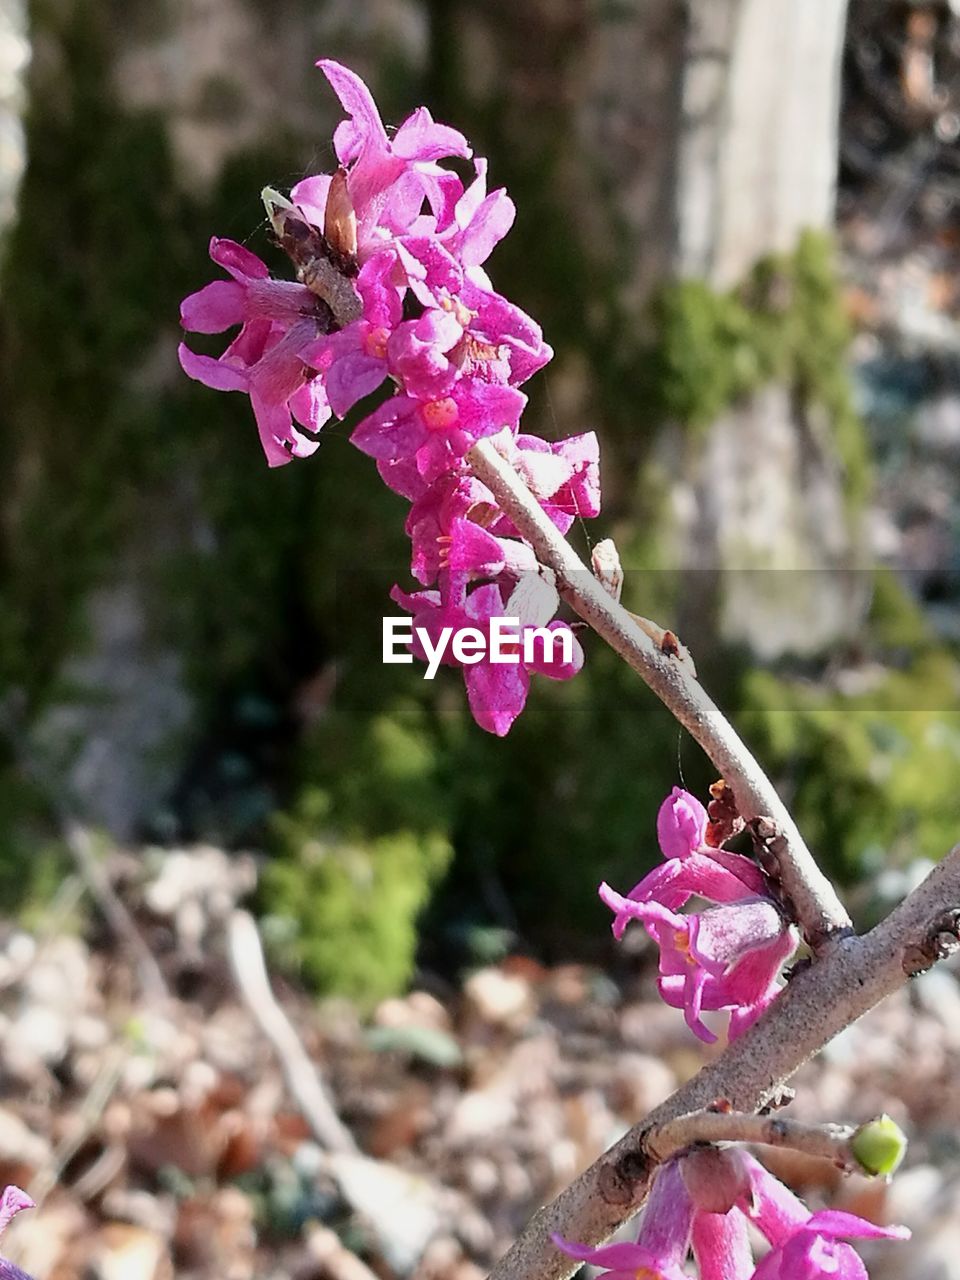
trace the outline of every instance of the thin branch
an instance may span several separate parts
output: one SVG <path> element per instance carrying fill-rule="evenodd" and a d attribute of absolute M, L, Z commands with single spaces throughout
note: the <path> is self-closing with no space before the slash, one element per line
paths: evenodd
<path fill-rule="evenodd" d="M 738 1142 L 787 1148 L 809 1155 L 826 1159 L 845 1171 L 869 1174 L 854 1152 L 851 1143 L 860 1128 L 854 1126 L 834 1124 L 809 1124 L 781 1117 L 707 1108 L 678 1117 L 647 1133 L 644 1148 L 657 1163 L 663 1163 L 672 1156 L 698 1143 Z"/>
<path fill-rule="evenodd" d="M 306 1239 L 306 1251 L 310 1259 L 329 1280 L 378 1280 L 377 1275 L 365 1263 L 346 1247 L 332 1229 L 319 1225 L 312 1225 Z"/>
<path fill-rule="evenodd" d="M 721 1098 L 737 1111 L 753 1111 L 776 1099 L 787 1078 L 837 1034 L 918 973 L 960 946 L 960 848 L 958 844 L 908 898 L 866 936 L 841 938 L 819 960 L 798 971 L 762 1018 L 641 1123 L 630 1131 L 535 1217 L 492 1272 L 490 1280 L 566 1280 L 579 1265 L 552 1245 L 550 1234 L 555 1231 L 569 1239 L 595 1244 L 606 1239 L 641 1207 L 657 1164 L 644 1147 L 651 1131 L 681 1116 L 708 1107 Z"/>
<path fill-rule="evenodd" d="M 466 457 L 476 475 L 491 490 L 500 506 L 535 551 L 540 562 L 554 572 L 559 594 L 639 675 L 697 741 L 732 788 L 740 814 L 746 821 L 766 819 L 778 838 L 767 842 L 777 855 L 779 880 L 809 944 L 815 951 L 851 930 L 851 922 L 830 882 L 820 870 L 777 792 L 746 745 L 670 646 L 664 651 L 604 589 L 550 520 L 517 472 L 488 439 L 475 444 Z"/>
<path fill-rule="evenodd" d="M 134 961 L 144 997 L 150 1002 L 161 1002 L 169 998 L 169 988 L 158 963 L 140 931 L 133 916 L 114 889 L 106 870 L 95 851 L 90 830 L 63 811 L 61 817 L 64 840 L 74 859 L 83 882 L 108 926 Z"/>
<path fill-rule="evenodd" d="M 37 1172 L 27 1188 L 28 1193 L 39 1208 L 62 1178 L 65 1169 L 93 1132 L 107 1107 L 121 1079 L 127 1055 L 124 1046 L 114 1046 L 105 1059 L 78 1111 L 72 1118 L 72 1124 L 64 1134 L 46 1165 Z"/>
<path fill-rule="evenodd" d="M 293 1026 L 276 1000 L 270 986 L 257 926 L 252 916 L 244 910 L 235 910 L 228 921 L 227 936 L 230 962 L 239 992 L 263 1033 L 270 1042 L 280 1061 L 289 1091 L 319 1143 L 330 1152 L 355 1153 L 357 1148 L 352 1136 L 339 1119 L 316 1067 L 309 1057 Z"/>
<path fill-rule="evenodd" d="M 14 698 L 0 703 L 0 732 L 6 735 L 18 764 L 41 789 L 60 826 L 63 839 L 76 865 L 80 878 L 106 923 L 134 962 L 144 998 L 153 1004 L 169 999 L 169 989 L 160 967 L 142 934 L 134 917 L 115 890 L 106 869 L 97 856 L 91 831 L 74 816 L 50 770 L 46 769 L 29 745 Z"/>

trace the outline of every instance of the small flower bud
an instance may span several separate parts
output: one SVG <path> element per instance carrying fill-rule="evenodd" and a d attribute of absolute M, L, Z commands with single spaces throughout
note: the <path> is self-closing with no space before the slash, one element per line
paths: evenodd
<path fill-rule="evenodd" d="M 906 1153 L 907 1139 L 903 1131 L 890 1116 L 885 1114 L 859 1127 L 851 1141 L 851 1150 L 865 1172 L 872 1176 L 890 1177 L 900 1165 Z"/>

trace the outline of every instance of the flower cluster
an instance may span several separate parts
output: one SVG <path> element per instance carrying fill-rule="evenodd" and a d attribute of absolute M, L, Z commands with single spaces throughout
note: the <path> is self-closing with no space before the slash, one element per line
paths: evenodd
<path fill-rule="evenodd" d="M 658 990 L 667 1004 L 683 1010 L 688 1025 L 701 1040 L 712 1043 L 716 1038 L 700 1018 L 704 1010 L 730 1011 L 729 1038 L 734 1039 L 758 1018 L 779 992 L 779 972 L 797 946 L 797 934 L 768 893 L 763 873 L 750 859 L 706 844 L 708 813 L 693 795 L 676 787 L 660 808 L 657 820 L 658 841 L 665 859 L 624 897 L 604 883 L 599 888 L 600 898 L 614 912 L 613 933 L 619 940 L 630 920 L 640 920 L 660 949 Z M 711 904 L 701 910 L 682 915 L 677 912 L 694 896 Z"/>
<path fill-rule="evenodd" d="M 636 1243 L 620 1243 L 594 1248 L 552 1236 L 556 1245 L 573 1258 L 603 1268 L 603 1280 L 687 1280 L 687 1256 L 692 1251 L 701 1280 L 868 1280 L 862 1259 L 846 1241 L 850 1239 L 908 1239 L 910 1232 L 902 1227 L 880 1227 L 851 1214 L 833 1209 L 811 1213 L 799 1199 L 746 1151 L 734 1147 L 721 1151 L 706 1149 L 672 1161 L 659 1170 L 642 1218 Z M 748 1230 L 749 1223 L 769 1242 L 769 1251 L 754 1265 Z"/>
<path fill-rule="evenodd" d="M 384 483 L 411 503 L 406 528 L 412 542 L 411 572 L 425 591 L 393 598 L 431 628 L 469 624 L 482 630 L 491 616 L 519 617 L 521 627 L 543 627 L 560 604 L 555 593 L 515 591 L 522 576 L 537 575 L 535 555 L 471 470 L 465 455 L 485 436 L 516 466 L 554 524 L 564 533 L 576 517 L 599 514 L 598 444 L 592 432 L 553 444 L 518 430 L 527 396 L 519 388 L 553 356 L 536 322 L 494 289 L 483 264 L 514 221 L 514 205 L 503 189 L 487 192 L 487 161 L 474 157 L 470 182 L 439 161 L 472 159 L 466 139 L 419 108 L 389 137 L 366 85 L 347 68 L 326 59 L 319 64 L 349 117 L 337 127 L 333 141 L 340 167 L 335 174 L 308 177 L 292 189 L 289 200 L 269 190 L 264 196 L 276 238 L 297 267 L 298 282 L 274 280 L 262 260 L 233 241 L 213 239 L 209 254 L 228 274 L 185 299 L 180 313 L 184 329 L 212 334 L 239 326 L 239 332 L 218 359 L 179 347 L 185 373 L 215 389 L 247 392 L 271 467 L 314 453 L 318 433 L 332 415 L 342 417 L 387 382 L 391 392 L 354 427 L 352 443 L 375 460 Z M 464 668 L 471 710 L 483 728 L 503 736 L 524 706 L 531 671 L 566 680 L 583 664 L 575 639 L 565 661 L 547 647 L 537 663 L 478 663 Z"/>
<path fill-rule="evenodd" d="M 14 1216 L 22 1210 L 34 1207 L 34 1202 L 25 1192 L 13 1185 L 9 1185 L 4 1190 L 0 1199 L 0 1235 L 5 1230 Z M 18 1267 L 0 1257 L 0 1280 L 32 1280 L 29 1276 Z"/>

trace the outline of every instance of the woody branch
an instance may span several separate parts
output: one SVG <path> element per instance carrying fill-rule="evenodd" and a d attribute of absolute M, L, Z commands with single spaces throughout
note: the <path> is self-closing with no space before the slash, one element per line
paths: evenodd
<path fill-rule="evenodd" d="M 552 1244 L 552 1232 L 593 1245 L 606 1239 L 641 1208 L 659 1162 L 647 1146 L 656 1131 L 723 1098 L 735 1111 L 754 1111 L 778 1099 L 786 1079 L 836 1035 L 916 974 L 960 947 L 960 847 L 959 843 L 909 897 L 867 935 L 843 937 L 818 960 L 796 973 L 766 1015 L 625 1136 L 533 1218 L 514 1245 L 492 1270 L 490 1280 L 566 1280 L 579 1265 Z"/>
<path fill-rule="evenodd" d="M 851 922 L 831 883 L 821 871 L 776 790 L 742 739 L 686 666 L 673 653 L 662 651 L 622 606 L 609 595 L 550 520 L 521 477 L 486 438 L 474 444 L 467 457 L 475 475 L 491 490 L 500 506 L 534 550 L 541 564 L 552 570 L 561 596 L 640 676 L 704 750 L 732 790 L 741 816 L 761 835 L 767 848 L 776 855 L 778 880 L 795 913 L 795 917 L 814 952 L 851 929 Z"/>

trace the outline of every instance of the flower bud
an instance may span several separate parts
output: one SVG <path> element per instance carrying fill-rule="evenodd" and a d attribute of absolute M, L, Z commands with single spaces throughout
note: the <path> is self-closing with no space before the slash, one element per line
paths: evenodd
<path fill-rule="evenodd" d="M 907 1138 L 903 1131 L 890 1116 L 884 1114 L 861 1126 L 851 1139 L 851 1150 L 864 1171 L 871 1176 L 890 1177 L 898 1168 L 906 1154 Z"/>

